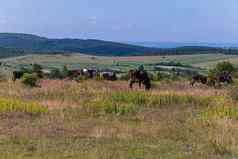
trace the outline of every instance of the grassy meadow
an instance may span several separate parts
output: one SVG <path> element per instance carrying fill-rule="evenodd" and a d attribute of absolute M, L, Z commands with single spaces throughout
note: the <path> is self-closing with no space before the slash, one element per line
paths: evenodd
<path fill-rule="evenodd" d="M 232 90 L 237 89 L 231 86 L 218 89 L 211 88 L 206 86 L 198 85 L 192 88 L 187 81 L 171 82 L 154 82 L 152 91 L 147 92 L 136 87 L 134 90 L 128 90 L 128 82 L 120 81 L 114 82 L 87 80 L 79 83 L 65 80 L 40 80 L 39 87 L 31 88 L 24 86 L 18 81 L 16 83 L 4 81 L 0 83 L 0 119 L 0 158 L 7 159 L 49 159 L 58 158 L 66 159 L 70 158 L 75 159 L 159 159 L 202 159 L 206 158 L 213 159 L 232 159 L 238 156 L 238 116 L 237 101 L 231 96 Z"/>
<path fill-rule="evenodd" d="M 50 80 L 44 79 L 40 80 L 36 87 L 30 88 L 24 85 L 19 81 L 14 82 L 1 78 L 0 83 L 0 159 L 51 159 L 55 158 L 60 159 L 149 159 L 233 159 L 238 157 L 238 88 L 236 84 L 230 85 L 224 85 L 218 89 L 198 84 L 194 87 L 190 86 L 189 81 L 185 79 L 158 81 L 153 81 L 153 90 L 145 91 L 137 86 L 132 90 L 128 89 L 128 81 L 118 81 L 112 82 L 100 80 L 83 80 L 78 82 L 67 80 Z M 125 72 L 143 63 L 148 70 L 153 70 L 154 64 L 162 62 L 179 62 L 185 65 L 207 69 L 222 61 L 231 61 L 236 67 L 238 59 L 238 55 L 223 55 L 217 54 L 169 56 L 119 57 L 98 57 L 76 54 L 72 55 L 31 55 L 13 58 L 1 59 L 0 75 L 10 75 L 11 70 L 27 67 L 34 62 L 46 68 L 62 68 L 65 64 L 69 69 L 86 67 L 109 68 L 118 69 Z"/>

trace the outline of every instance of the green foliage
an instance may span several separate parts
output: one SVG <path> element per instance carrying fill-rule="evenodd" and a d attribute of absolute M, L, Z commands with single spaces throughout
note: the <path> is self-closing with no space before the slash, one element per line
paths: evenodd
<path fill-rule="evenodd" d="M 167 66 L 174 66 L 181 67 L 194 68 L 192 66 L 184 64 L 180 62 L 172 61 L 168 61 L 170 62 L 161 62 L 156 64 L 156 65 Z"/>
<path fill-rule="evenodd" d="M 42 68 L 42 66 L 38 64 L 35 64 L 35 62 L 32 66 L 33 73 L 34 72 L 36 73 L 41 72 Z"/>
<path fill-rule="evenodd" d="M 21 80 L 24 85 L 28 86 L 33 87 L 37 85 L 38 77 L 39 76 L 35 73 L 29 74 L 30 73 L 26 73 L 22 76 Z"/>
<path fill-rule="evenodd" d="M 235 70 L 234 65 L 227 61 L 223 61 L 225 62 L 221 62 L 217 64 L 215 68 L 210 70 L 210 74 L 213 75 L 219 75 L 226 74 L 231 75 Z"/>
<path fill-rule="evenodd" d="M 61 79 L 62 77 L 60 70 L 57 68 L 55 68 L 51 70 L 50 77 L 52 79 Z"/>
<path fill-rule="evenodd" d="M 61 73 L 61 77 L 63 78 L 67 78 L 69 74 L 69 71 L 66 65 L 64 65 Z"/>
<path fill-rule="evenodd" d="M 42 76 L 42 66 L 38 64 L 33 64 L 32 67 L 32 72 L 37 74 L 37 76 L 41 78 Z"/>

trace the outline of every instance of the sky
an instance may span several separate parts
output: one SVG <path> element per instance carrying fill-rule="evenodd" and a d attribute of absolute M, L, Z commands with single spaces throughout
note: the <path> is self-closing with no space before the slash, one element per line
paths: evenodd
<path fill-rule="evenodd" d="M 35 34 L 52 38 L 71 38 L 94 39 L 100 39 L 116 41 L 132 41 L 177 42 L 238 42 L 238 0 L 6 0 L 2 0 L 0 12 L 0 32 L 7 32 L 28 33 Z"/>

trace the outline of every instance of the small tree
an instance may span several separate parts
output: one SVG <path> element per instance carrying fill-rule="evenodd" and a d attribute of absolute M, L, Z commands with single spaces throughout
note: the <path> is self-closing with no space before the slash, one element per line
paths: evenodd
<path fill-rule="evenodd" d="M 41 65 L 37 64 L 33 64 L 32 68 L 32 72 L 37 74 L 38 77 L 42 77 L 42 69 Z"/>
<path fill-rule="evenodd" d="M 64 66 L 62 72 L 62 78 L 65 78 L 69 76 L 69 71 L 67 67 L 68 66 Z"/>
<path fill-rule="evenodd" d="M 38 77 L 39 76 L 35 73 L 29 74 L 31 73 L 24 73 L 24 74 L 21 79 L 22 83 L 27 86 L 33 87 L 37 85 Z"/>
<path fill-rule="evenodd" d="M 210 74 L 213 75 L 224 75 L 222 74 L 231 75 L 235 70 L 235 69 L 233 65 L 234 64 L 229 63 L 231 62 L 223 61 L 225 62 L 221 62 L 217 64 L 215 68 L 210 70 Z"/>

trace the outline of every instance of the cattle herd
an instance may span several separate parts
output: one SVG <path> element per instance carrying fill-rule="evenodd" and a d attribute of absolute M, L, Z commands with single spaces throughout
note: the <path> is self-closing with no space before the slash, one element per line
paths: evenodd
<path fill-rule="evenodd" d="M 82 69 L 80 70 L 68 70 L 67 75 L 68 76 L 64 78 L 70 79 L 74 79 L 76 77 L 81 76 L 86 78 L 84 79 L 93 79 L 99 77 L 100 79 L 114 81 L 118 80 L 116 72 L 112 71 L 100 71 L 93 69 Z M 221 84 L 219 83 L 233 83 L 233 80 L 231 75 L 227 74 L 213 76 L 209 76 L 198 74 L 193 76 L 191 81 L 190 83 L 193 87 L 196 83 L 200 83 L 205 85 L 214 86 L 214 87 Z M 128 71 L 129 88 L 130 88 L 132 89 L 134 84 L 138 82 L 140 89 L 143 85 L 146 91 L 151 89 L 151 80 L 147 71 L 143 70 L 143 71 L 137 69 L 133 69 Z M 25 73 L 29 73 L 25 71 L 13 71 L 13 76 L 12 80 L 15 81 L 21 78 L 24 74 Z M 42 78 L 47 77 L 49 77 L 46 72 L 45 74 L 44 71 L 41 72 Z M 50 73 L 49 71 L 48 74 Z"/>
<path fill-rule="evenodd" d="M 233 81 L 232 76 L 228 74 L 224 74 L 211 76 L 212 75 L 208 76 L 207 76 L 199 74 L 200 75 L 197 75 L 193 76 L 190 84 L 191 84 L 193 87 L 195 83 L 201 83 L 205 85 L 214 86 L 214 87 L 221 84 L 222 83 L 226 83 L 230 84 L 234 82 Z"/>

